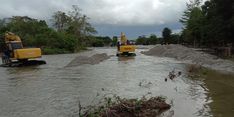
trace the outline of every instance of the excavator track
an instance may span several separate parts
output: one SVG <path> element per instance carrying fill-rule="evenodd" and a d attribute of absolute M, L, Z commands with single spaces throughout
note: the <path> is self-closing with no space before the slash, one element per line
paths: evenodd
<path fill-rule="evenodd" d="M 12 62 L 12 61 L 5 63 L 4 62 L 1 66 L 0 64 L 0 67 L 19 67 L 30 66 L 34 66 L 46 64 L 46 61 L 42 60 L 29 60 L 27 61 L 16 61 Z"/>
<path fill-rule="evenodd" d="M 117 53 L 116 56 L 119 57 L 129 57 L 136 56 L 136 54 L 134 53 L 130 53 L 124 52 L 122 53 Z"/>
<path fill-rule="evenodd" d="M 14 61 L 13 62 L 10 58 L 3 54 L 2 57 L 2 65 L 1 63 L 0 67 L 17 67 L 30 66 L 41 65 L 46 64 L 46 61 L 42 60 L 30 60 L 26 59 Z"/>

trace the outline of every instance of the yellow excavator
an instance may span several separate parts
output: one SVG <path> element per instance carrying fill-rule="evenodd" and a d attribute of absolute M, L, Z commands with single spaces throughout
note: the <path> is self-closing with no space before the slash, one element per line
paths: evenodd
<path fill-rule="evenodd" d="M 125 56 L 136 56 L 135 52 L 136 46 L 128 40 L 127 39 L 124 33 L 122 32 L 121 31 L 121 36 L 117 43 L 117 52 L 116 56 L 120 56 L 118 57 Z"/>
<path fill-rule="evenodd" d="M 36 60 L 34 59 L 41 58 L 42 55 L 41 50 L 40 48 L 24 48 L 21 40 L 19 36 L 14 34 L 15 33 L 10 32 L 6 32 L 4 37 L 5 45 L 3 52 L 2 59 L 2 63 L 4 63 L 0 66 L 22 66 L 37 65 L 46 64 L 46 62 L 42 60 Z"/>

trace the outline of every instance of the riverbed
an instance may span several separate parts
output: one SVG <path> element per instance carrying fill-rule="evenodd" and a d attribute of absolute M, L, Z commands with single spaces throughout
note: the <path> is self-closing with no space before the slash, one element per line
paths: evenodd
<path fill-rule="evenodd" d="M 205 80 L 205 78 L 190 78 L 187 73 L 185 64 L 172 58 L 149 56 L 140 53 L 143 51 L 147 51 L 147 48 L 137 50 L 137 56 L 126 58 L 119 58 L 115 56 L 116 48 L 93 48 L 93 50 L 76 54 L 46 55 L 41 58 L 47 61 L 47 65 L 15 68 L 0 68 L 0 117 L 63 117 L 78 116 L 78 109 L 79 111 L 78 101 L 83 105 L 89 105 L 94 103 L 100 96 L 108 94 L 115 94 L 122 97 L 131 98 L 139 98 L 144 95 L 151 96 L 162 96 L 166 97 L 168 103 L 172 104 L 172 108 L 163 114 L 162 116 L 172 115 L 174 117 L 186 117 L 221 116 L 225 112 L 221 110 L 211 110 L 215 107 L 218 109 L 224 105 L 218 105 L 216 100 L 220 100 L 219 95 L 215 95 L 212 93 L 218 91 L 222 92 L 221 88 L 215 88 L 214 83 L 218 87 L 223 86 L 225 90 L 230 89 L 227 93 L 231 93 L 233 95 L 228 95 L 227 101 L 232 99 L 234 96 L 233 85 L 227 85 L 217 84 L 212 80 Z M 91 56 L 98 53 L 106 53 L 112 57 L 97 64 L 83 64 L 78 66 L 66 67 L 70 62 L 79 56 Z M 176 72 L 182 72 L 182 75 L 172 80 L 168 79 L 166 83 L 164 78 L 167 78 L 169 73 L 174 70 Z M 225 115 L 232 115 L 234 109 L 230 106 L 228 110 Z M 234 82 L 234 79 L 227 78 L 224 82 Z"/>

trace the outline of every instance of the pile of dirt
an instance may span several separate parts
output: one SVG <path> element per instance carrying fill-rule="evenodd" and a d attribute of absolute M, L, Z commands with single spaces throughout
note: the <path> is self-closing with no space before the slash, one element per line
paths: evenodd
<path fill-rule="evenodd" d="M 170 45 L 157 45 L 153 48 L 148 51 L 144 52 L 142 52 L 143 54 L 152 56 L 167 57 L 175 58 L 178 60 L 183 61 L 194 64 L 198 64 L 202 66 L 210 68 L 215 70 L 231 72 L 234 73 L 234 62 L 228 60 L 224 60 L 219 58 L 216 56 L 208 54 L 203 52 L 197 51 L 191 48 L 186 47 L 181 45 L 176 45 L 172 44 Z"/>
<path fill-rule="evenodd" d="M 149 99 L 143 98 L 139 100 L 137 99 L 120 99 L 116 102 L 106 107 L 101 106 L 101 107 L 92 112 L 85 112 L 87 113 L 80 115 L 83 117 L 95 116 L 100 117 L 152 117 L 159 116 L 163 112 L 171 108 L 171 105 L 167 104 L 163 98 L 159 97 L 153 97 Z"/>
<path fill-rule="evenodd" d="M 97 64 L 101 62 L 110 58 L 112 56 L 109 56 L 105 53 L 101 53 L 103 54 L 96 54 L 90 57 L 86 56 L 79 56 L 77 57 L 69 63 L 66 67 L 72 67 L 79 66 L 85 64 L 90 64 L 92 65 Z"/>

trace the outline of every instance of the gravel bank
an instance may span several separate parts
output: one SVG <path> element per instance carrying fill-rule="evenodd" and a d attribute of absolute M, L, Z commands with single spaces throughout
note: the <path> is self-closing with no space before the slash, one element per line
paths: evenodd
<path fill-rule="evenodd" d="M 142 52 L 143 54 L 151 56 L 167 57 L 174 58 L 180 61 L 183 61 L 187 63 L 198 64 L 205 67 L 210 68 L 214 70 L 223 71 L 234 73 L 234 62 L 227 60 L 221 59 L 216 56 L 208 54 L 203 52 L 195 51 L 196 50 L 180 45 L 176 45 L 173 44 L 169 45 L 157 45 L 153 48 L 148 51 Z"/>
<path fill-rule="evenodd" d="M 90 64 L 92 65 L 97 64 L 101 62 L 110 58 L 112 56 L 108 56 L 106 53 L 102 53 L 100 54 L 95 54 L 90 57 L 86 56 L 79 56 L 72 60 L 66 67 L 73 67 L 85 64 Z"/>

